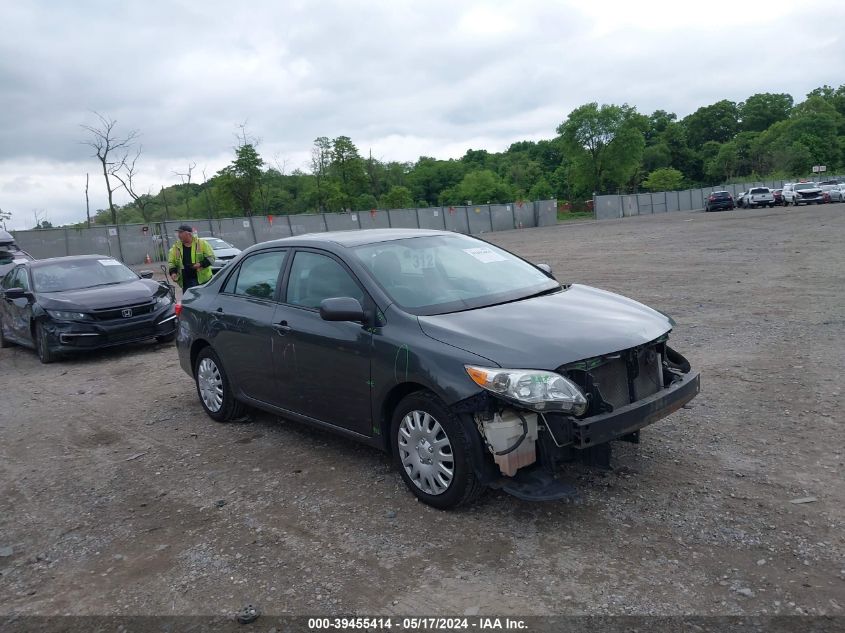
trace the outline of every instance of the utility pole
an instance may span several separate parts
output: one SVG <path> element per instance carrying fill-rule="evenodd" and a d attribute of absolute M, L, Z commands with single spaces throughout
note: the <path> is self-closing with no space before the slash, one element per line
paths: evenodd
<path fill-rule="evenodd" d="M 89 191 L 89 175 L 90 174 L 86 173 L 85 197 L 86 199 L 86 207 L 87 227 L 91 229 L 90 207 L 88 189 Z"/>

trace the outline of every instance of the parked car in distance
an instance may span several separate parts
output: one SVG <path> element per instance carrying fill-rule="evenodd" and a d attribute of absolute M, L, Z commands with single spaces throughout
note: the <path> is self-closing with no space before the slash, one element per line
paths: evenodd
<path fill-rule="evenodd" d="M 242 251 L 229 243 L 217 237 L 202 237 L 211 247 L 215 255 L 215 259 L 211 266 L 212 271 L 215 273 L 222 269 Z"/>
<path fill-rule="evenodd" d="M 822 190 L 815 182 L 801 182 L 797 183 L 789 183 L 784 185 L 783 189 L 784 205 L 793 205 L 808 204 L 812 203 L 819 204 L 823 202 Z"/>
<path fill-rule="evenodd" d="M 168 285 L 151 280 L 152 272 L 145 273 L 143 278 L 116 260 L 102 255 L 86 255 L 27 261 L 15 266 L 0 282 L 0 348 L 14 343 L 35 349 L 42 363 L 50 363 L 63 353 L 94 349 L 154 338 L 161 342 L 172 341 L 175 336 L 176 322 L 173 291 Z"/>
<path fill-rule="evenodd" d="M 828 203 L 832 202 L 831 190 L 838 189 L 839 185 L 837 184 L 820 184 L 819 186 L 821 190 L 824 203 Z"/>
<path fill-rule="evenodd" d="M 772 193 L 774 200 L 774 205 L 783 205 L 783 200 L 782 189 L 773 189 Z"/>
<path fill-rule="evenodd" d="M 15 242 L 13 236 L 4 230 L 0 229 L 0 280 L 15 266 L 26 261 L 32 261 L 34 258 L 26 252 L 20 249 Z"/>
<path fill-rule="evenodd" d="M 774 207 L 774 197 L 770 189 L 766 187 L 753 187 L 743 196 L 743 207 L 747 208 L 766 207 Z"/>
<path fill-rule="evenodd" d="M 709 194 L 705 203 L 705 212 L 708 212 L 716 210 L 722 210 L 726 209 L 731 210 L 735 208 L 733 196 L 728 191 L 714 191 Z"/>
<path fill-rule="evenodd" d="M 747 192 L 743 191 L 736 195 L 735 199 L 735 203 L 737 208 L 742 208 L 744 205 L 744 198 Z"/>
<path fill-rule="evenodd" d="M 561 462 L 581 457 L 604 462 L 610 458 L 610 440 L 638 441 L 638 430 L 680 408 L 699 392 L 699 375 L 667 342 L 674 323 L 668 316 L 625 297 L 591 287 L 556 281 L 547 265 L 535 265 L 484 241 L 451 232 L 414 229 L 383 229 L 308 234 L 253 245 L 205 285 L 185 291 L 176 343 L 182 368 L 194 380 L 200 404 L 212 419 L 223 422 L 241 418 L 245 404 L 346 436 L 389 452 L 406 485 L 421 501 L 442 509 L 470 503 L 489 485 L 524 499 L 547 500 L 572 496 L 573 488 L 554 477 Z"/>
<path fill-rule="evenodd" d="M 831 202 L 841 202 L 845 201 L 845 184 L 840 184 L 832 188 L 829 192 Z"/>

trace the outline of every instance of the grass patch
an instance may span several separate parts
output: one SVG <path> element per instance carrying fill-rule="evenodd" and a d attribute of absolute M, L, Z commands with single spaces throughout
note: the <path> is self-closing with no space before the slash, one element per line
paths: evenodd
<path fill-rule="evenodd" d="M 590 220 L 594 219 L 593 212 L 587 211 L 582 211 L 564 212 L 558 211 L 557 216 L 557 222 L 564 222 L 576 220 Z"/>

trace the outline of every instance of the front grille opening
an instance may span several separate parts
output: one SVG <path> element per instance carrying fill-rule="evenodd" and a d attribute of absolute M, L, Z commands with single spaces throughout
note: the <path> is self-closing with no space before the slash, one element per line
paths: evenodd
<path fill-rule="evenodd" d="M 656 342 L 647 345 L 622 351 L 616 354 L 584 360 L 562 367 L 556 370 L 577 384 L 588 397 L 590 404 L 587 415 L 595 415 L 612 411 L 648 397 L 658 392 L 664 386 L 662 361 L 665 345 L 661 342 Z"/>

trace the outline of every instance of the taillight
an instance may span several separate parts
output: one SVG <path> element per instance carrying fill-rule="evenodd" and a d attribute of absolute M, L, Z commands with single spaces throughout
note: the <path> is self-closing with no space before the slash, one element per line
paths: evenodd
<path fill-rule="evenodd" d="M 177 302 L 174 306 L 174 311 L 177 317 L 181 316 L 182 308 L 182 304 Z"/>
<path fill-rule="evenodd" d="M 709 201 L 713 201 L 715 200 L 715 196 L 711 195 L 710 197 L 709 195 Z"/>

